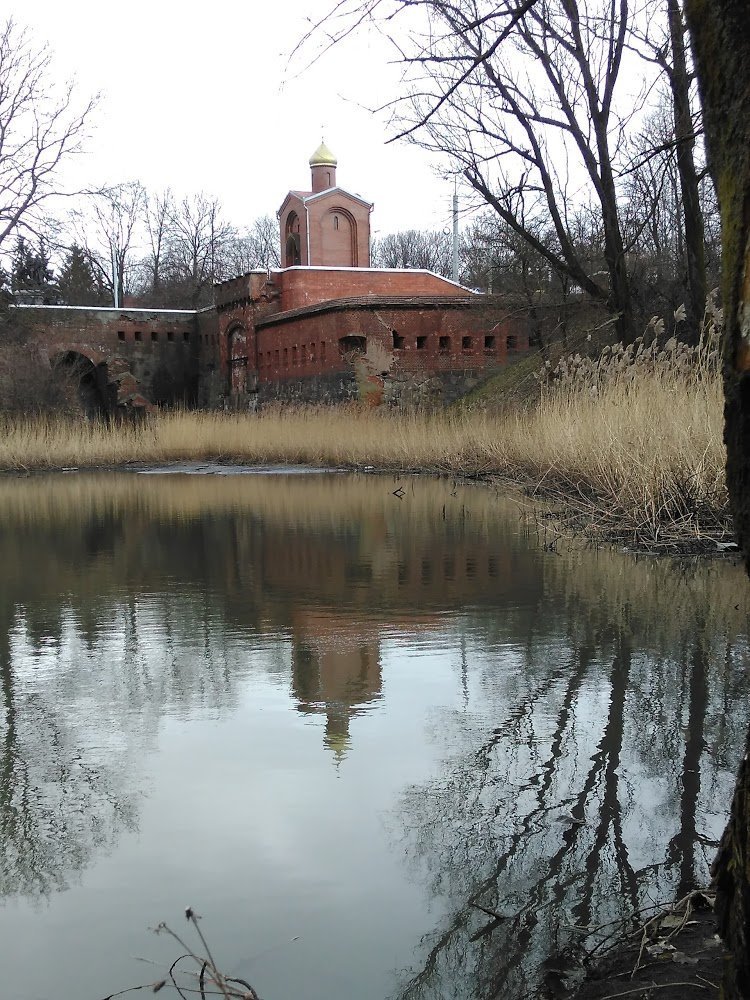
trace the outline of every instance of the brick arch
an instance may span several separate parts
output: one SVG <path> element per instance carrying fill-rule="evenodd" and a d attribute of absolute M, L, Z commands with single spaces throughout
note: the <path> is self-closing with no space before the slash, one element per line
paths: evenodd
<path fill-rule="evenodd" d="M 334 205 L 324 213 L 320 221 L 321 233 L 322 261 L 323 266 L 358 267 L 358 241 L 357 222 L 352 213 L 340 205 Z"/>
<path fill-rule="evenodd" d="M 65 355 L 72 354 L 77 355 L 89 361 L 95 366 L 105 363 L 109 360 L 109 356 L 102 351 L 85 344 L 75 343 L 59 345 L 54 352 L 49 355 L 50 363 L 57 363 L 64 358 Z"/>

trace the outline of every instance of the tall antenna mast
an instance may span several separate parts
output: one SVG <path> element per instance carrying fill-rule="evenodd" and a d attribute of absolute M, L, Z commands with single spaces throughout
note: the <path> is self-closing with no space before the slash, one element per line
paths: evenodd
<path fill-rule="evenodd" d="M 452 278 L 454 282 L 458 283 L 459 277 L 459 262 L 458 219 L 458 205 L 457 182 L 457 175 L 454 174 L 454 189 L 452 205 L 453 225 L 452 256 Z"/>

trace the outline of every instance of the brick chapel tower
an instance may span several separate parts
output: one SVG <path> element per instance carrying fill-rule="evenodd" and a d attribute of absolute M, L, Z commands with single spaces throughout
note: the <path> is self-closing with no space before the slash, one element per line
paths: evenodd
<path fill-rule="evenodd" d="M 370 215 L 373 206 L 358 195 L 348 192 L 337 186 L 336 175 L 337 159 L 323 141 L 309 160 L 311 172 L 311 191 L 292 190 L 287 195 L 279 211 L 282 267 L 302 266 L 352 268 L 370 266 Z"/>

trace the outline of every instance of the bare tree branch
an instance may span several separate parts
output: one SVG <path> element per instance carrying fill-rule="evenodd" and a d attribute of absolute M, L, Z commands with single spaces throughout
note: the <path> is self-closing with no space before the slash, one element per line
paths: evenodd
<path fill-rule="evenodd" d="M 62 193 L 58 181 L 60 167 L 80 149 L 99 98 L 95 97 L 81 103 L 77 101 L 72 82 L 57 90 L 51 77 L 52 61 L 47 47 L 35 47 L 26 31 L 9 18 L 0 27 L 0 246 L 20 226 L 32 226 L 35 212 L 46 200 Z"/>

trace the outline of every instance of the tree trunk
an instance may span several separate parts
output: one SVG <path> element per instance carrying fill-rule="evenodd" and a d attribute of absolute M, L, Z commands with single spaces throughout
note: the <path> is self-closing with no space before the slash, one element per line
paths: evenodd
<path fill-rule="evenodd" d="M 619 341 L 624 344 L 631 344 L 636 339 L 638 332 L 635 327 L 630 280 L 624 248 L 618 208 L 618 197 L 608 145 L 605 121 L 594 121 L 594 128 L 600 130 L 601 136 L 598 142 L 600 161 L 600 173 L 599 198 L 601 203 L 604 234 L 604 256 L 609 274 L 609 305 L 617 316 L 616 329 Z"/>
<path fill-rule="evenodd" d="M 689 93 L 690 83 L 687 66 L 684 30 L 679 0 L 668 0 L 668 11 L 672 57 L 672 67 L 669 75 L 673 99 L 675 134 L 677 141 L 677 163 L 680 180 L 685 237 L 685 256 L 687 276 L 686 310 L 687 342 L 698 345 L 706 303 L 705 241 L 703 216 L 700 202 L 699 183 L 695 167 L 693 127 Z"/>
<path fill-rule="evenodd" d="M 725 321 L 725 352 L 724 357 L 727 479 L 738 538 L 744 554 L 746 565 L 750 570 L 750 25 L 747 0 L 686 0 L 686 15 L 691 32 L 704 113 L 709 165 L 717 189 L 722 223 L 723 300 Z M 750 803 L 749 732 L 728 823 L 714 866 L 718 892 L 717 905 L 721 934 L 733 955 L 724 972 L 723 995 L 728 1000 L 750 996 Z"/>

